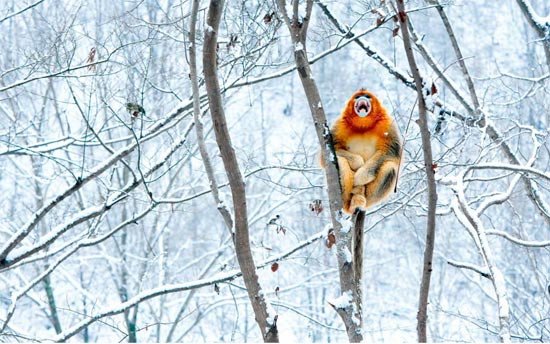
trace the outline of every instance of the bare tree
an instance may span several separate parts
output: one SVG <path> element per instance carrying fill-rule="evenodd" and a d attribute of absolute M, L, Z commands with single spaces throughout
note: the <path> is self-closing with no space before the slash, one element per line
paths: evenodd
<path fill-rule="evenodd" d="M 210 109 L 217 141 L 228 178 L 233 200 L 235 234 L 234 238 L 236 254 L 256 320 L 265 342 L 278 342 L 277 315 L 271 310 L 259 284 L 255 265 L 250 246 L 246 195 L 244 183 L 232 144 L 225 117 L 217 73 L 216 53 L 217 45 L 217 36 L 224 5 L 224 1 L 211 0 L 209 6 L 207 20 L 207 26 L 204 39 L 203 62 L 205 78 L 205 84 L 208 96 Z"/>
<path fill-rule="evenodd" d="M 436 219 L 437 191 L 435 180 L 435 169 L 433 159 L 431 144 L 431 136 L 428 126 L 426 104 L 424 97 L 424 93 L 428 86 L 423 81 L 418 68 L 411 45 L 411 40 L 409 34 L 407 16 L 403 0 L 397 0 L 397 4 L 398 16 L 408 63 L 415 82 L 418 100 L 419 117 L 417 121 L 419 126 L 422 139 L 422 148 L 424 159 L 424 166 L 428 188 L 428 216 L 426 226 L 426 246 L 424 252 L 424 256 L 423 269 L 419 297 L 419 302 L 417 318 L 417 329 L 418 341 L 423 343 L 427 342 L 427 309 L 433 262 L 433 256 L 435 241 Z"/>
<path fill-rule="evenodd" d="M 363 224 L 365 215 L 363 211 L 356 212 L 353 220 L 348 218 L 342 211 L 342 202 L 338 169 L 333 143 L 318 88 L 312 74 L 308 60 L 306 46 L 308 28 L 313 6 L 313 0 L 308 0 L 306 4 L 305 15 L 299 20 L 299 0 L 292 1 L 292 18 L 288 14 L 286 8 L 286 1 L 280 0 L 278 6 L 289 31 L 294 48 L 294 57 L 298 72 L 308 103 L 321 149 L 321 153 L 325 168 L 332 225 L 336 239 L 336 243 L 339 268 L 341 295 L 333 305 L 345 324 L 350 342 L 359 342 L 363 340 L 362 325 L 362 297 L 361 284 L 363 253 Z M 351 252 L 352 240 L 351 231 L 353 226 L 354 248 L 353 257 Z"/>

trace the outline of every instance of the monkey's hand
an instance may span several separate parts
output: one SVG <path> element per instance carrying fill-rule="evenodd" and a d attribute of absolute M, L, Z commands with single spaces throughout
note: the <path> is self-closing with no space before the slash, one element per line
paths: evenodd
<path fill-rule="evenodd" d="M 376 153 L 363 164 L 360 168 L 356 170 L 354 177 L 354 186 L 358 186 L 365 185 L 373 181 L 376 177 L 377 171 L 384 161 L 382 154 Z"/>
<path fill-rule="evenodd" d="M 340 157 L 344 158 L 347 160 L 352 171 L 356 171 L 362 166 L 365 164 L 364 160 L 361 156 L 342 149 L 337 149 L 336 151 L 336 155 Z"/>

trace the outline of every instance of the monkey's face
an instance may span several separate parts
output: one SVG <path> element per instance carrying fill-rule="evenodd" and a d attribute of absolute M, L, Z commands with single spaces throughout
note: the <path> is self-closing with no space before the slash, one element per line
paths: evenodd
<path fill-rule="evenodd" d="M 360 117 L 363 118 L 369 115 L 371 111 L 372 108 L 371 103 L 371 98 L 372 97 L 367 94 L 363 95 L 359 95 L 355 96 L 354 109 L 355 114 Z"/>
<path fill-rule="evenodd" d="M 380 118 L 382 114 L 381 106 L 377 98 L 369 91 L 362 89 L 353 94 L 353 95 L 347 102 L 344 116 L 347 122 L 357 129 L 366 129 L 372 127 Z"/>

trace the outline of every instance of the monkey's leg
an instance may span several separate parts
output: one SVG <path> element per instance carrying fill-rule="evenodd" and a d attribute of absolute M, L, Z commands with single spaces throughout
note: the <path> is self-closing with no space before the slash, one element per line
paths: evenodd
<path fill-rule="evenodd" d="M 354 173 L 351 169 L 348 160 L 341 156 L 337 156 L 339 168 L 340 180 L 342 194 L 343 208 L 345 212 L 350 212 L 350 203 L 352 195 L 353 184 L 354 178 Z"/>
<path fill-rule="evenodd" d="M 336 151 L 336 155 L 344 158 L 347 160 L 352 171 L 357 171 L 360 167 L 364 165 L 364 160 L 361 156 L 342 149 L 337 149 Z"/>
<path fill-rule="evenodd" d="M 394 190 L 397 179 L 398 169 L 399 169 L 398 160 L 388 160 L 382 163 L 375 178 L 369 183 L 366 186 L 365 194 L 367 208 L 380 202 L 389 196 Z"/>

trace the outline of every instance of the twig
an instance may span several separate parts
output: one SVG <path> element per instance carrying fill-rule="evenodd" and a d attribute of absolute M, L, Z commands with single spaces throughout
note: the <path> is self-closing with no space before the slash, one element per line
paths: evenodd
<path fill-rule="evenodd" d="M 514 243 L 522 246 L 531 247 L 538 247 L 538 248 L 550 246 L 550 240 L 542 241 L 529 241 L 520 239 L 512 236 L 504 231 L 493 230 L 491 231 L 486 231 L 487 236 L 488 235 L 493 235 L 500 236 Z"/>

